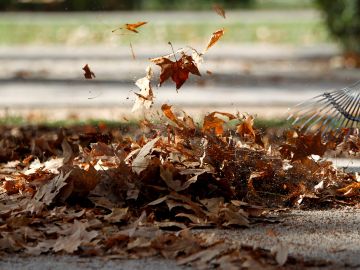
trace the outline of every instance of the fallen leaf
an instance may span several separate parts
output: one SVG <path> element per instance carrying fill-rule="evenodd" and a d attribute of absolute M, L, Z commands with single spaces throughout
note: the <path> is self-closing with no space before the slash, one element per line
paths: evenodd
<path fill-rule="evenodd" d="M 139 175 L 139 174 L 147 168 L 150 162 L 151 158 L 150 154 L 153 149 L 153 148 L 156 143 L 160 138 L 159 137 L 152 140 L 147 143 L 142 147 L 134 160 L 133 159 L 132 166 L 132 171 Z"/>
<path fill-rule="evenodd" d="M 70 171 L 65 174 L 64 172 L 61 172 L 47 183 L 40 187 L 36 194 L 35 194 L 33 199 L 37 201 L 42 202 L 46 205 L 50 205 L 52 203 L 63 187 L 67 185 L 66 179 L 67 180 L 71 173 L 71 171 Z"/>
<path fill-rule="evenodd" d="M 355 182 L 350 184 L 345 187 L 338 189 L 337 188 L 337 193 L 338 193 L 346 197 L 350 197 L 360 195 L 360 184 L 359 182 Z"/>
<path fill-rule="evenodd" d="M 68 253 L 72 253 L 78 249 L 82 245 L 90 243 L 99 233 L 95 231 L 87 231 L 88 224 L 75 220 L 74 223 L 69 226 L 65 230 L 59 231 L 60 237 L 56 241 L 53 247 L 54 252 L 64 251 Z"/>
<path fill-rule="evenodd" d="M 127 220 L 129 216 L 128 212 L 128 208 L 114 208 L 110 210 L 113 211 L 109 214 L 104 216 L 104 219 L 109 222 L 112 223 L 117 223 L 122 222 Z"/>

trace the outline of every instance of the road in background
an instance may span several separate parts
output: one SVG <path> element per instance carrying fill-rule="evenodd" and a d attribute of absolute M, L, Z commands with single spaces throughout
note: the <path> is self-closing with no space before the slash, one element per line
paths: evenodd
<path fill-rule="evenodd" d="M 154 75 L 155 108 L 159 108 L 164 102 L 189 111 L 194 114 L 202 114 L 212 110 L 225 110 L 231 112 L 239 111 L 255 114 L 262 118 L 282 118 L 286 116 L 289 107 L 328 90 L 341 88 L 358 80 L 360 75 L 357 70 L 346 70 L 338 68 L 339 62 L 338 49 L 332 45 L 304 47 L 244 44 L 240 45 L 219 43 L 205 55 L 203 63 L 200 67 L 202 77 L 192 76 L 177 93 L 172 82 L 165 83 L 163 87 L 156 87 L 159 68 L 153 64 Z M 136 52 L 137 58 L 133 61 L 129 47 L 113 48 L 99 46 L 82 48 L 56 47 L 0 47 L 0 96 L 0 115 L 33 115 L 51 120 L 61 119 L 76 115 L 80 118 L 101 118 L 113 120 L 137 115 L 130 112 L 138 89 L 133 82 L 145 75 L 145 69 L 150 63 L 148 58 L 159 56 L 168 52 L 168 47 L 148 48 L 139 48 Z M 82 68 L 87 63 L 96 74 L 95 80 L 84 80 Z"/>

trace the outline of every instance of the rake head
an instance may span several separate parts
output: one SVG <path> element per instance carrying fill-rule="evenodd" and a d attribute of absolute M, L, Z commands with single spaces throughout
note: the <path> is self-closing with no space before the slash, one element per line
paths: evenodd
<path fill-rule="evenodd" d="M 311 99 L 296 105 L 291 111 L 291 115 L 287 118 L 292 121 L 292 125 L 298 126 L 300 130 L 305 133 L 312 132 L 316 133 L 321 132 L 323 135 L 331 131 L 339 132 L 344 128 L 351 130 L 358 127 L 360 122 L 360 80 L 357 83 L 339 90 L 326 92 Z"/>

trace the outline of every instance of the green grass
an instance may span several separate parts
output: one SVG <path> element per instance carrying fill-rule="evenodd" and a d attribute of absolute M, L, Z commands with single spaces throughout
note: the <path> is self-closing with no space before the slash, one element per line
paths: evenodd
<path fill-rule="evenodd" d="M 59 127 L 66 127 L 88 125 L 97 126 L 101 125 L 105 125 L 108 127 L 121 127 L 125 126 L 130 127 L 137 127 L 139 123 L 135 120 L 125 121 L 116 121 L 101 119 L 92 119 L 84 120 L 72 119 L 68 119 L 52 121 L 44 120 L 46 121 L 29 121 L 24 118 L 20 116 L 8 116 L 0 118 L 0 126 L 19 126 L 31 124 L 32 125 L 38 125 L 56 128 Z M 266 119 L 258 118 L 260 119 L 255 119 L 254 124 L 255 127 L 260 129 L 273 128 L 281 128 L 288 127 L 289 123 L 284 119 Z M 238 121 L 230 121 L 226 126 L 229 128 L 234 128 Z M 157 121 L 154 122 L 157 123 Z"/>
<path fill-rule="evenodd" d="M 299 1 L 293 0 L 257 0 L 256 3 L 255 8 L 260 9 L 279 9 L 288 10 L 297 9 L 314 8 L 314 1 L 310 0 L 303 0 Z"/>
<path fill-rule="evenodd" d="M 277 20 L 271 21 L 262 20 L 256 21 L 251 21 L 231 20 L 220 23 L 217 21 L 205 23 L 203 22 L 173 22 L 156 21 L 142 27 L 139 34 L 128 34 L 124 35 L 120 31 L 113 33 L 110 31 L 123 22 L 115 23 L 110 20 L 93 18 L 84 15 L 70 16 L 67 21 L 66 16 L 46 16 L 46 18 L 36 17 L 32 20 L 28 18 L 22 18 L 17 15 L 14 17 L 8 15 L 0 17 L 0 45 L 20 45 L 37 44 L 46 45 L 50 44 L 57 45 L 61 44 L 84 45 L 109 44 L 128 45 L 130 41 L 134 44 L 141 44 L 145 43 L 150 45 L 161 44 L 165 44 L 169 41 L 187 44 L 206 43 L 210 37 L 211 33 L 224 26 L 226 33 L 221 41 L 234 43 L 243 42 L 253 42 L 280 43 L 302 45 L 321 43 L 330 41 L 326 30 L 322 23 L 318 19 L 306 20 L 296 19 L 282 22 Z"/>
<path fill-rule="evenodd" d="M 52 121 L 44 120 L 33 121 L 29 121 L 21 116 L 9 116 L 5 117 L 0 117 L 0 126 L 12 126 L 35 125 L 39 125 L 54 128 L 89 125 L 93 126 L 97 126 L 104 125 L 111 128 L 116 127 L 122 127 L 126 126 L 129 127 L 133 127 L 138 126 L 138 122 L 133 120 L 127 121 L 117 121 L 101 119 L 90 119 L 86 120 L 72 119 L 68 119 Z"/>

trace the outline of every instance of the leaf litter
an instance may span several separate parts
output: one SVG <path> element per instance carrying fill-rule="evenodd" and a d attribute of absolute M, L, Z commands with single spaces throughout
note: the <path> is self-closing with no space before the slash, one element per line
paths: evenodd
<path fill-rule="evenodd" d="M 286 207 L 301 207 L 306 208 L 358 204 L 360 187 L 357 176 L 337 169 L 328 161 L 321 158 L 329 151 L 337 151 L 355 154 L 359 152 L 360 140 L 357 134 L 349 135 L 347 131 L 336 137 L 329 135 L 325 142 L 320 135 L 304 134 L 297 130 L 285 131 L 280 140 L 274 141 L 254 127 L 254 117 L 247 115 L 237 115 L 217 111 L 207 114 L 201 124 L 197 123 L 183 111 L 175 111 L 171 105 L 163 104 L 161 110 L 164 116 L 162 123 L 145 119 L 141 124 L 144 129 L 128 134 L 118 129 L 102 125 L 97 127 L 83 126 L 58 130 L 27 126 L 21 127 L 0 126 L 0 252 L 4 254 L 21 252 L 30 255 L 54 253 L 88 256 L 103 256 L 110 259 L 125 258 L 139 258 L 158 255 L 168 259 L 175 259 L 179 265 L 191 265 L 200 269 L 218 268 L 223 269 L 276 269 L 280 266 L 287 267 L 297 267 L 305 262 L 291 256 L 284 244 L 280 242 L 271 251 L 240 245 L 230 240 L 218 239 L 214 234 L 195 232 L 195 228 L 241 228 L 253 226 L 257 223 L 273 221 L 272 211 Z M 203 55 L 191 48 L 179 50 L 171 55 L 150 59 L 152 63 L 160 67 L 160 86 L 171 77 L 178 90 L 191 74 L 200 76 L 199 66 Z M 140 89 L 133 110 L 141 108 L 147 110 L 153 105 L 152 72 L 148 66 L 145 77 L 135 83 Z M 224 32 L 220 30 L 213 34 L 205 52 L 217 42 Z M 125 29 L 137 33 L 136 29 L 144 24 L 140 23 L 132 25 L 127 25 Z M 86 65 L 84 70 L 89 79 L 95 76 Z M 234 123 L 236 128 L 229 128 L 229 123 Z"/>

